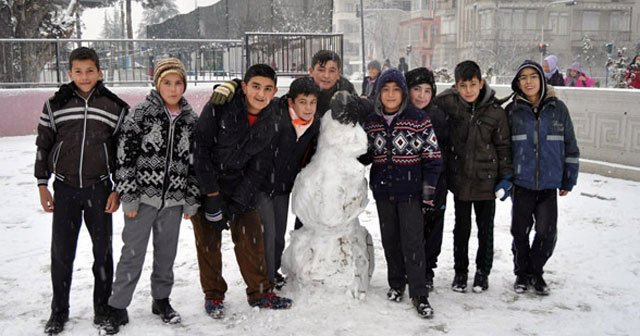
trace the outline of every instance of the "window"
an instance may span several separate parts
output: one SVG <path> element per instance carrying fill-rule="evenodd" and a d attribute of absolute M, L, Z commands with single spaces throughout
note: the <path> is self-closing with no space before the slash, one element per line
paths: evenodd
<path fill-rule="evenodd" d="M 600 29 L 600 13 L 598 12 L 585 11 L 584 13 L 583 11 L 582 29 L 586 31 L 595 31 Z"/>
<path fill-rule="evenodd" d="M 630 17 L 629 12 L 612 12 L 610 18 L 609 22 L 610 24 L 610 31 L 629 31 L 629 23 Z"/>
<path fill-rule="evenodd" d="M 513 19 L 511 27 L 515 30 L 522 30 L 525 16 L 525 11 L 523 10 L 514 10 L 512 19 Z"/>
<path fill-rule="evenodd" d="M 355 7 L 353 3 L 348 2 L 344 4 L 344 11 L 349 13 L 354 12 L 355 12 Z"/>
<path fill-rule="evenodd" d="M 527 30 L 535 30 L 537 25 L 537 10 L 528 10 L 527 12 L 526 10 L 524 29 Z"/>
<path fill-rule="evenodd" d="M 549 26 L 546 28 L 551 28 L 552 34 L 557 35 L 568 35 L 569 31 L 569 13 L 559 13 L 555 12 L 549 14 Z"/>

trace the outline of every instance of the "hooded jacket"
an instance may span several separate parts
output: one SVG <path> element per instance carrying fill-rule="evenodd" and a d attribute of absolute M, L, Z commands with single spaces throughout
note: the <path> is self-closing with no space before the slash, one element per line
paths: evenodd
<path fill-rule="evenodd" d="M 512 88 L 515 94 L 513 100 L 507 107 L 512 136 L 512 146 L 514 169 L 514 184 L 532 190 L 557 189 L 570 191 L 577 182 L 579 167 L 579 152 L 572 122 L 566 105 L 556 97 L 553 87 L 547 85 L 540 65 L 532 61 L 525 61 L 520 67 L 512 83 Z M 532 104 L 518 87 L 518 77 L 521 71 L 527 67 L 535 69 L 540 75 L 541 81 L 541 96 L 537 104 Z"/>
<path fill-rule="evenodd" d="M 193 131 L 198 117 L 184 97 L 178 102 L 181 112 L 173 121 L 159 93 L 155 90 L 151 90 L 146 99 L 127 114 L 119 139 L 117 156 L 118 160 L 118 167 L 115 177 L 117 190 L 120 195 L 124 211 L 137 211 L 141 202 L 158 209 L 165 207 L 182 206 L 184 214 L 195 215 L 198 205 L 199 191 L 192 162 L 192 156 L 194 141 Z"/>
<path fill-rule="evenodd" d="M 99 81 L 86 99 L 77 92 L 77 88 L 73 82 L 62 85 L 55 95 L 46 101 L 39 119 L 38 134 L 36 141 L 37 153 L 34 169 L 34 174 L 38 181 L 38 185 L 47 185 L 52 173 L 57 180 L 74 187 L 82 188 L 110 178 L 115 169 L 115 152 L 117 140 L 117 134 L 129 106 L 104 86 L 101 80 Z"/>
<path fill-rule="evenodd" d="M 449 131 L 449 139 L 448 150 L 446 154 L 447 180 L 449 190 L 458 198 L 464 201 L 495 200 L 494 188 L 497 182 L 502 179 L 512 176 L 511 144 L 509 127 L 506 113 L 495 98 L 495 92 L 486 82 L 481 90 L 477 101 L 472 104 L 467 103 L 459 94 L 455 87 L 449 88 L 436 97 L 436 104 L 446 112 Z"/>
<path fill-rule="evenodd" d="M 423 111 L 408 103 L 408 89 L 402 73 L 396 69 L 389 69 L 379 76 L 376 88 L 375 113 L 370 113 L 364 127 L 368 140 L 367 161 L 373 161 L 370 173 L 370 185 L 375 199 L 380 200 L 402 201 L 411 200 L 422 200 L 425 190 L 433 190 L 436 186 L 441 170 L 442 160 L 436 136 L 430 120 Z M 402 89 L 403 95 L 403 103 L 390 124 L 384 118 L 382 105 L 380 101 L 380 93 L 383 86 L 390 81 L 396 82 Z"/>
<path fill-rule="evenodd" d="M 565 86 L 578 87 L 591 87 L 595 86 L 596 82 L 593 78 L 589 77 L 583 70 L 582 66 L 578 62 L 573 63 L 569 69 L 567 69 L 566 75 L 564 80 Z M 576 77 L 571 77 L 570 71 L 573 70 L 577 71 Z M 580 80 L 581 75 L 585 79 Z"/>

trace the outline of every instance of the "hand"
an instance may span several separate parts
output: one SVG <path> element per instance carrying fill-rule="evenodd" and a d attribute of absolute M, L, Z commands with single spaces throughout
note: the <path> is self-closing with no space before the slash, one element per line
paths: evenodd
<path fill-rule="evenodd" d="M 435 207 L 435 202 L 434 200 L 426 201 L 423 200 L 423 204 L 422 204 L 421 208 L 423 215 L 427 215 L 426 214 L 431 212 L 434 211 Z"/>
<path fill-rule="evenodd" d="M 210 100 L 215 105 L 222 105 L 231 101 L 233 97 L 238 84 L 235 81 L 231 80 L 230 81 L 226 81 L 221 84 L 215 86 Z"/>
<path fill-rule="evenodd" d="M 423 205 L 433 208 L 435 205 L 434 201 L 435 193 L 435 187 L 430 186 L 426 184 L 424 184 L 422 188 L 422 201 Z"/>
<path fill-rule="evenodd" d="M 560 190 L 559 192 L 559 196 L 564 196 L 568 195 L 569 191 L 567 190 Z"/>
<path fill-rule="evenodd" d="M 119 197 L 118 192 L 112 191 L 108 197 L 105 208 L 105 212 L 108 213 L 113 213 L 117 211 L 119 207 Z"/>
<path fill-rule="evenodd" d="M 191 215 L 190 215 L 186 213 L 183 214 L 183 219 L 187 220 L 191 219 Z"/>
<path fill-rule="evenodd" d="M 125 211 L 125 216 L 129 218 L 135 218 L 137 215 L 138 211 Z"/>
<path fill-rule="evenodd" d="M 39 191 L 40 202 L 43 210 L 47 213 L 52 213 L 54 210 L 54 201 L 52 196 L 46 185 L 41 185 L 38 187 Z"/>
<path fill-rule="evenodd" d="M 208 195 L 205 200 L 204 207 L 205 221 L 215 229 L 221 232 L 222 230 L 229 229 L 228 224 L 223 212 L 223 202 L 222 198 L 219 193 L 215 195 Z"/>
<path fill-rule="evenodd" d="M 501 199 L 499 200 L 504 201 L 510 196 L 510 192 L 513 186 L 512 182 L 510 181 L 510 177 L 506 178 L 503 178 L 503 179 L 499 181 L 494 190 L 495 192 L 496 198 Z"/>

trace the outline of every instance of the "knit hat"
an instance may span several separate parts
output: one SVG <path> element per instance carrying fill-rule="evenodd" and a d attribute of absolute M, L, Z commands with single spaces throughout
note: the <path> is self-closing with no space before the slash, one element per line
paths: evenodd
<path fill-rule="evenodd" d="M 163 78 L 169 74 L 174 73 L 179 75 L 182 79 L 186 88 L 187 81 L 186 80 L 186 72 L 185 68 L 183 64 L 179 59 L 175 58 L 166 58 L 158 61 L 156 64 L 153 77 L 153 82 L 156 89 Z"/>
<path fill-rule="evenodd" d="M 392 81 L 397 83 L 403 91 L 404 97 L 408 97 L 408 89 L 406 81 L 401 71 L 395 68 L 391 68 L 384 71 L 380 76 L 376 82 L 376 91 L 379 95 L 383 86 L 388 82 Z"/>
<path fill-rule="evenodd" d="M 407 72 L 405 76 L 408 88 L 410 89 L 415 86 L 422 84 L 429 84 L 431 87 L 433 96 L 437 95 L 436 94 L 436 88 L 434 76 L 432 71 L 424 67 L 420 67 Z"/>
<path fill-rule="evenodd" d="M 514 92 L 521 96 L 523 96 L 522 90 L 519 87 L 519 77 L 522 71 L 526 68 L 532 68 L 537 72 L 540 77 L 540 101 L 544 100 L 546 93 L 546 77 L 544 76 L 544 72 L 542 66 L 536 62 L 531 60 L 525 60 L 518 68 L 515 76 L 512 82 L 511 87 Z"/>
<path fill-rule="evenodd" d="M 375 60 L 373 60 L 367 64 L 367 69 L 372 69 L 370 68 L 377 69 L 379 71 L 381 71 L 381 65 L 379 61 Z"/>

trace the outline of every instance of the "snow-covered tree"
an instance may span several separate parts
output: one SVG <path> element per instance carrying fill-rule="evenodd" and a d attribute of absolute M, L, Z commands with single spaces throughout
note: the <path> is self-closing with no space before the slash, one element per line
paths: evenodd
<path fill-rule="evenodd" d="M 137 38 L 146 38 L 146 26 L 152 24 L 156 24 L 164 21 L 180 13 L 174 1 L 165 1 L 154 8 L 150 7 L 144 8 L 143 13 L 143 17 L 142 21 L 138 24 L 138 31 Z"/>

